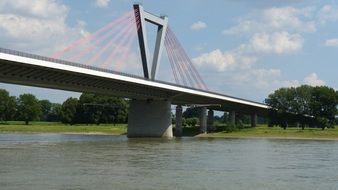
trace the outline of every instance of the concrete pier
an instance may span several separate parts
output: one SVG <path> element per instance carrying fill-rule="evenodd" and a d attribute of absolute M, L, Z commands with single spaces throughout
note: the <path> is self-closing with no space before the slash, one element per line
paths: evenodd
<path fill-rule="evenodd" d="M 202 107 L 201 109 L 200 118 L 200 132 L 203 133 L 207 133 L 207 109 L 206 107 Z"/>
<path fill-rule="evenodd" d="M 230 124 L 235 125 L 236 123 L 236 112 L 235 111 L 231 111 L 230 113 L 229 111 L 229 116 Z"/>
<path fill-rule="evenodd" d="M 207 122 L 207 131 L 210 132 L 208 131 L 213 131 L 214 129 L 213 122 L 214 124 L 214 111 L 210 109 L 209 109 L 208 113 Z"/>
<path fill-rule="evenodd" d="M 251 127 L 256 127 L 257 125 L 257 114 L 251 114 Z"/>
<path fill-rule="evenodd" d="M 177 137 L 181 137 L 182 135 L 182 106 L 178 105 L 177 107 L 176 105 L 176 120 L 175 135 Z"/>
<path fill-rule="evenodd" d="M 163 100 L 132 100 L 130 104 L 128 119 L 128 126 L 127 135 L 129 138 L 138 137 L 157 137 L 172 138 L 173 136 L 171 120 L 171 102 Z"/>

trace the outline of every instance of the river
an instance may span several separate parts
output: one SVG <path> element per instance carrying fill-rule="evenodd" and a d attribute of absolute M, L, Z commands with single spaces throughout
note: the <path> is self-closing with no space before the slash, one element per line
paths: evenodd
<path fill-rule="evenodd" d="M 197 190 L 207 189 L 234 190 L 287 190 L 291 189 L 302 190 L 338 190 L 338 141 L 284 140 L 260 139 L 226 139 L 184 138 L 171 140 L 155 139 L 128 139 L 124 136 L 86 135 L 37 134 L 0 134 L 0 190 L 15 189 L 30 189 L 34 190 L 57 189 L 112 189 L 135 190 L 139 189 L 154 190 L 174 189 Z"/>

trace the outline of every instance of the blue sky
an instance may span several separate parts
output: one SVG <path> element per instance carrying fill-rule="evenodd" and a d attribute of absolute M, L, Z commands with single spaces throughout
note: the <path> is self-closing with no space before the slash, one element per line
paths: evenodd
<path fill-rule="evenodd" d="M 147 11 L 168 16 L 170 26 L 195 64 L 210 90 L 234 96 L 262 102 L 267 95 L 280 87 L 298 86 L 302 84 L 317 85 L 328 85 L 338 90 L 338 26 L 338 1 L 302 0 L 262 0 L 258 1 L 244 0 L 215 0 L 211 1 L 201 0 L 140 0 Z M 127 0 L 74 0 L 70 1 L 54 0 L 1 0 L 0 5 L 0 46 L 17 50 L 50 56 L 54 52 L 79 38 L 87 35 L 131 10 L 133 1 Z M 78 93 L 60 91 L 4 84 L 0 83 L 0 87 L 8 90 L 14 95 L 25 93 L 32 93 L 42 99 L 48 99 L 54 102 L 61 102 L 70 96 L 79 97 Z M 159 70 L 159 79 L 164 80 L 173 80 L 166 55 L 164 55 Z M 126 65 L 124 72 L 139 73 L 141 69 L 140 65 Z M 133 51 L 130 55 L 130 60 L 139 60 L 136 41 L 133 45 Z M 150 43 L 154 34 L 149 32 Z"/>

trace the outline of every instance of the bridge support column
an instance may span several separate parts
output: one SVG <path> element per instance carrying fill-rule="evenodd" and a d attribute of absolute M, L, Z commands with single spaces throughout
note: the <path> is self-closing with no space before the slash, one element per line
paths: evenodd
<path fill-rule="evenodd" d="M 175 135 L 177 137 L 181 137 L 182 135 L 182 106 L 178 105 L 177 107 L 176 105 L 176 120 Z"/>
<path fill-rule="evenodd" d="M 206 133 L 207 131 L 207 109 L 206 107 L 202 107 L 200 115 L 200 132 L 202 133 Z"/>
<path fill-rule="evenodd" d="M 229 116 L 230 124 L 235 125 L 236 123 L 236 112 L 235 111 L 231 111 L 230 113 L 229 111 Z"/>
<path fill-rule="evenodd" d="M 213 131 L 214 129 L 213 123 L 214 121 L 214 111 L 210 109 L 209 109 L 208 113 L 207 124 L 207 131 Z"/>
<path fill-rule="evenodd" d="M 256 127 L 257 125 L 257 114 L 251 114 L 251 127 Z"/>
<path fill-rule="evenodd" d="M 138 137 L 157 137 L 172 138 L 173 136 L 171 120 L 171 102 L 162 100 L 132 100 L 130 104 L 128 119 L 128 126 L 127 135 L 129 138 Z"/>

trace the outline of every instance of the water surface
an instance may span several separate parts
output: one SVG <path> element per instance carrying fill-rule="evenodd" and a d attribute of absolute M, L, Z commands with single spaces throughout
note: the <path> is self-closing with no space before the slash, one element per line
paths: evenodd
<path fill-rule="evenodd" d="M 172 140 L 154 139 L 128 139 L 124 136 L 76 135 L 46 134 L 0 134 L 0 189 L 119 189 L 177 189 L 198 190 L 202 189 L 257 190 L 282 190 L 295 189 L 299 190 L 338 189 L 338 141 L 283 140 L 253 139 L 211 139 L 185 138 Z"/>

